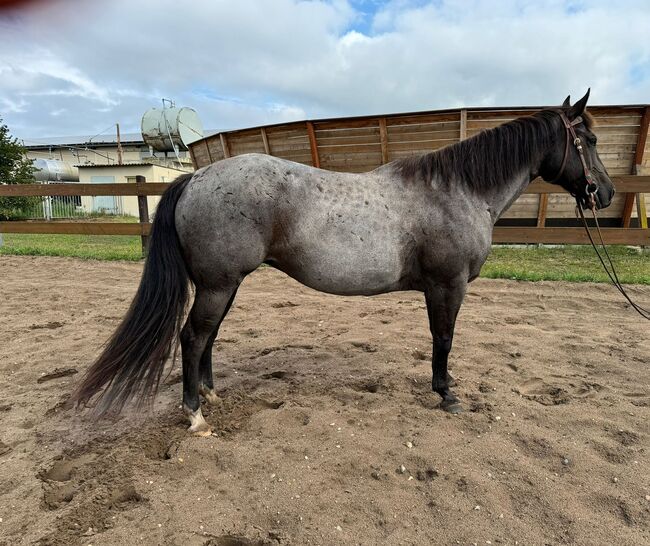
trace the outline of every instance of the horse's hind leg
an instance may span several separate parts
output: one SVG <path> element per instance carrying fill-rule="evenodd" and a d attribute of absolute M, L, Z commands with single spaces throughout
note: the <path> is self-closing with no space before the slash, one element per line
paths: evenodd
<path fill-rule="evenodd" d="M 214 390 L 212 363 L 212 351 L 213 345 L 218 334 L 221 323 L 229 311 L 236 296 L 237 288 L 235 288 L 232 293 L 219 322 L 213 331 L 209 338 L 200 360 L 199 369 L 199 392 L 209 404 L 214 405 L 219 404 L 219 398 Z"/>
<path fill-rule="evenodd" d="M 459 400 L 450 389 L 450 377 L 447 370 L 448 358 L 451 349 L 456 318 L 464 297 L 467 284 L 465 279 L 460 278 L 451 283 L 439 284 L 432 283 L 425 292 L 426 303 L 433 343 L 432 376 L 432 390 L 442 397 L 442 409 L 454 413 L 459 413 L 462 409 Z"/>
<path fill-rule="evenodd" d="M 190 421 L 190 431 L 201 435 L 209 435 L 212 431 L 204 419 L 200 408 L 199 391 L 200 376 L 199 372 L 201 359 L 210 339 L 219 325 L 224 315 L 235 288 L 224 290 L 210 290 L 203 288 L 197 288 L 194 304 L 180 335 L 182 351 L 183 371 L 183 408 Z"/>

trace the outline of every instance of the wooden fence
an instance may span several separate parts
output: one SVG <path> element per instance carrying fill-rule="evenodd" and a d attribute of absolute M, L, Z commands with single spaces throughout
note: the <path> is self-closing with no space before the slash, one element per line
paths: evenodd
<path fill-rule="evenodd" d="M 79 183 L 12 185 L 0 185 L 0 197 L 37 196 L 104 196 L 138 196 L 140 217 L 138 223 L 130 223 L 91 221 L 0 221 L 0 233 L 84 234 L 93 235 L 139 235 L 142 239 L 143 253 L 146 253 L 147 241 L 151 228 L 146 196 L 161 195 L 167 187 L 168 183 L 147 183 L 144 177 L 138 176 L 136 183 L 95 184 Z M 537 225 L 533 227 L 505 226 L 495 226 L 493 237 L 494 243 L 589 244 L 584 229 L 577 227 L 544 227 L 544 218 L 540 218 Z M 620 227 L 602 229 L 607 243 L 650 246 L 650 230 L 646 224 L 638 228 L 633 228 L 623 222 Z M 628 176 L 613 177 L 618 192 L 633 196 L 650 188 L 650 176 Z M 535 180 L 525 191 L 526 195 L 544 197 L 562 191 L 558 186 Z"/>

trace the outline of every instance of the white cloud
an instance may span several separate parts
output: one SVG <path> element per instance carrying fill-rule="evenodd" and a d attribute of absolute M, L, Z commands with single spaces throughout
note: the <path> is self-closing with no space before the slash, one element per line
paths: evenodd
<path fill-rule="evenodd" d="M 477 105 L 558 104 L 568 92 L 578 96 L 591 85 L 593 103 L 649 102 L 650 96 L 650 42 L 646 39 L 650 21 L 648 1 L 630 0 L 620 2 L 561 0 L 450 1 L 394 0 L 389 2 L 272 0 L 197 0 L 183 4 L 170 0 L 80 2 L 62 1 L 34 4 L 30 12 L 0 18 L 0 113 L 15 133 L 25 137 L 92 133 L 118 121 L 126 131 L 137 131 L 142 113 L 165 97 L 196 109 L 207 128 L 231 128 L 311 117 L 351 115 Z M 379 10 L 367 22 L 355 6 L 367 11 L 376 4 Z"/>

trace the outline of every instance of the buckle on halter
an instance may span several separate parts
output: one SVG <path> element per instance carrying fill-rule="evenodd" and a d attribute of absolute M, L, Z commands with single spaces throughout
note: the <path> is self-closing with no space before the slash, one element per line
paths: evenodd
<path fill-rule="evenodd" d="M 585 190 L 587 195 L 589 196 L 592 194 L 596 193 L 598 189 L 598 185 L 592 180 L 588 179 L 587 184 Z"/>

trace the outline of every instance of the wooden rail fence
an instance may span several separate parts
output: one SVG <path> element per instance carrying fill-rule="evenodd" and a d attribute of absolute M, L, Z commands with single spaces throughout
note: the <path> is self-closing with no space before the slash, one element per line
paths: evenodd
<path fill-rule="evenodd" d="M 98 221 L 0 221 L 0 233 L 64 234 L 111 235 L 137 235 L 142 238 L 143 254 L 145 254 L 151 226 L 146 196 L 160 196 L 169 185 L 166 183 L 147 183 L 144 177 L 138 176 L 136 183 L 93 184 L 82 183 L 0 185 L 0 197 L 39 196 L 139 196 L 139 223 L 102 222 Z M 495 226 L 493 234 L 493 243 L 588 244 L 589 242 L 582 227 L 545 227 L 545 218 L 538 218 L 537 227 L 523 227 Z M 607 243 L 650 246 L 650 230 L 646 222 L 640 222 L 640 227 L 631 228 L 628 220 L 624 216 L 621 220 L 621 227 L 603 228 L 603 234 Z M 650 176 L 624 175 L 613 177 L 618 192 L 633 196 L 642 192 L 650 192 Z M 564 193 L 560 187 L 536 180 L 525 190 L 525 194 L 536 194 L 542 197 L 557 193 Z"/>

